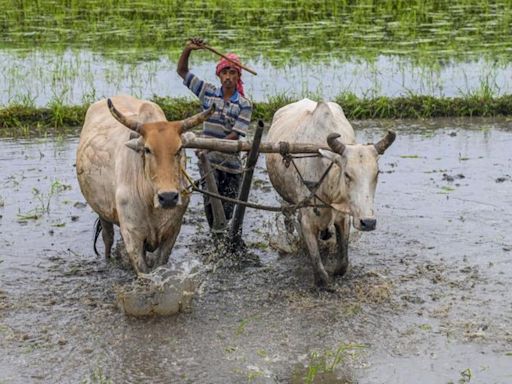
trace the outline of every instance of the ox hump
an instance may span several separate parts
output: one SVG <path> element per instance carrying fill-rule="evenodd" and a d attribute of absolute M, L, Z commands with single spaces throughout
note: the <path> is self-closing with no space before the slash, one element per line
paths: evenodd
<path fill-rule="evenodd" d="M 337 121 L 330 107 L 327 103 L 323 102 L 319 102 L 316 107 L 311 114 L 309 124 L 315 127 L 317 130 L 323 128 L 323 131 L 328 132 L 336 132 Z"/>
<path fill-rule="evenodd" d="M 141 104 L 139 108 L 137 120 L 143 124 L 162 121 L 166 121 L 165 115 L 162 109 L 156 104 L 151 102 L 146 101 Z"/>

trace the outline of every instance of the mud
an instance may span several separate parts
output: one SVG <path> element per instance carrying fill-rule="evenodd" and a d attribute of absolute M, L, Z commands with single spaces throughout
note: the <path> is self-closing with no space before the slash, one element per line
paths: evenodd
<path fill-rule="evenodd" d="M 508 121 L 462 120 L 439 120 L 433 121 L 367 122 L 355 124 L 359 142 L 374 141 L 389 127 L 398 130 L 398 139 L 380 160 L 381 173 L 376 195 L 377 231 L 354 236 L 350 246 L 351 268 L 345 277 L 336 279 L 334 293 L 315 290 L 307 257 L 301 253 L 282 255 L 268 244 L 276 245 L 275 214 L 247 209 L 244 235 L 250 254 L 258 256 L 262 266 L 223 267 L 206 231 L 200 196 L 194 195 L 168 266 L 186 262 L 201 265 L 201 282 L 189 311 L 176 316 L 135 318 L 125 315 L 116 302 L 116 287 L 134 284 L 134 275 L 122 259 L 110 261 L 95 256 L 92 247 L 94 214 L 84 203 L 74 175 L 75 137 L 30 141 L 0 140 L 0 379 L 0 383 L 141 383 L 242 383 L 354 383 L 465 383 L 469 382 L 512 383 L 512 308 L 509 290 L 512 282 L 512 124 Z M 277 198 L 268 183 L 261 160 L 250 200 L 267 204 L 277 204 Z M 189 166 L 195 172 L 195 159 Z"/>

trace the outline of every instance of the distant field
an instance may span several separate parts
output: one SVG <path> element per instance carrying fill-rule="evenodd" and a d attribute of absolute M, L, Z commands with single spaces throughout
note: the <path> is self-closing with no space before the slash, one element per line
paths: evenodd
<path fill-rule="evenodd" d="M 151 1 L 74 0 L 44 1 L 0 0 L 0 105 L 46 106 L 55 105 L 81 105 L 118 93 L 128 93 L 145 99 L 155 96 L 179 98 L 192 96 L 175 72 L 177 59 L 187 39 L 194 36 L 206 38 L 211 45 L 224 52 L 234 51 L 241 55 L 243 61 L 257 70 L 259 76 L 243 75 L 248 96 L 255 101 L 266 102 L 273 97 L 288 96 L 296 99 L 304 97 L 333 99 L 350 95 L 365 99 L 419 96 L 443 97 L 500 97 L 512 93 L 512 0 L 399 1 L 395 0 L 371 1 L 299 1 L 256 0 L 238 1 L 216 0 Z M 191 69 L 207 81 L 216 82 L 213 67 L 218 57 L 209 52 L 195 52 L 191 60 Z"/>
<path fill-rule="evenodd" d="M 456 58 L 479 57 L 486 54 L 495 57 L 510 57 L 512 53 L 512 4 L 511 0 L 398 1 L 394 0 L 372 1 L 345 1 L 341 0 L 311 1 L 248 0 L 244 1 L 213 0 L 209 1 L 165 1 L 142 0 L 132 1 L 92 0 L 42 1 L 2 0 L 0 19 L 1 48 L 24 48 L 45 47 L 50 49 L 85 48 L 102 53 L 122 56 L 133 53 L 124 59 L 145 59 L 152 50 L 157 57 L 163 53 L 177 54 L 188 36 L 206 36 L 212 44 L 221 47 L 235 47 L 247 57 L 255 59 L 261 55 L 274 63 L 323 58 L 328 60 L 353 55 L 368 57 L 386 54 Z"/>

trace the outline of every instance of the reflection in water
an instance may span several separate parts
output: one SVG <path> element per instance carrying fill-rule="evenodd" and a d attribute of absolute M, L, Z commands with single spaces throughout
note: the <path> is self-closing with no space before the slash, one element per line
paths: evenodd
<path fill-rule="evenodd" d="M 382 55 L 371 61 L 354 58 L 343 61 L 334 60 L 297 63 L 286 65 L 274 65 L 266 61 L 250 61 L 246 63 L 257 71 L 258 77 L 247 73 L 243 75 L 247 94 L 255 101 L 267 101 L 270 96 L 283 95 L 298 99 L 307 96 L 327 99 L 336 97 L 343 93 L 352 93 L 360 97 L 390 96 L 395 97 L 415 94 L 452 97 L 474 94 L 484 91 L 497 95 L 512 93 L 512 64 L 508 62 L 502 63 L 484 59 L 468 62 L 447 62 L 440 64 L 415 62 L 408 58 Z M 18 103 L 32 105 L 45 106 L 53 102 L 60 104 L 79 104 L 93 102 L 101 98 L 123 93 L 150 99 L 153 95 L 176 97 L 191 97 L 191 93 L 182 85 L 182 81 L 176 73 L 176 62 L 163 55 L 152 61 L 126 62 L 114 60 L 87 50 L 67 50 L 62 53 L 54 53 L 38 50 L 22 53 L 0 50 L 0 104 Z M 202 78 L 213 83 L 219 82 L 214 73 L 215 56 L 202 53 L 191 58 L 191 69 Z"/>

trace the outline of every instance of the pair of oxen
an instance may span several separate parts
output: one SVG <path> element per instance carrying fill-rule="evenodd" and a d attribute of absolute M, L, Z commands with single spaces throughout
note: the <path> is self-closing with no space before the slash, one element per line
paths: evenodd
<path fill-rule="evenodd" d="M 86 200 L 99 217 L 105 249 L 105 256 L 110 258 L 114 237 L 114 224 L 118 225 L 131 263 L 137 273 L 145 273 L 158 266 L 166 264 L 180 230 L 183 217 L 190 199 L 185 192 L 188 183 L 184 174 L 186 155 L 182 147 L 186 131 L 207 119 L 213 111 L 208 110 L 181 121 L 168 122 L 161 108 L 153 102 L 141 100 L 128 96 L 117 96 L 92 104 L 87 112 L 77 151 L 76 170 L 81 190 Z M 324 146 L 326 141 L 331 150 L 319 150 L 320 156 L 295 159 L 295 167 L 286 167 L 280 154 L 266 154 L 266 161 L 269 177 L 275 189 L 286 202 L 292 204 L 304 201 L 311 195 L 311 190 L 304 184 L 304 180 L 316 180 L 326 174 L 314 195 L 323 203 L 322 207 L 305 207 L 298 210 L 298 228 L 311 258 L 316 285 L 329 286 L 332 276 L 345 274 L 348 266 L 348 245 L 351 220 L 357 230 L 368 231 L 375 229 L 374 198 L 378 175 L 378 157 L 394 142 L 395 134 L 390 132 L 376 144 L 356 144 L 353 129 L 338 104 L 331 102 L 316 102 L 305 99 L 279 109 L 274 117 L 266 139 L 271 142 L 308 143 Z M 328 272 L 322 261 L 319 246 L 319 238 L 335 231 L 336 247 L 333 266 Z"/>

